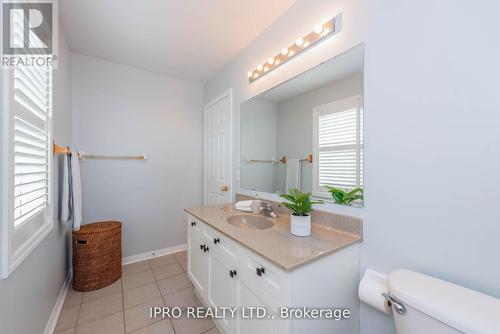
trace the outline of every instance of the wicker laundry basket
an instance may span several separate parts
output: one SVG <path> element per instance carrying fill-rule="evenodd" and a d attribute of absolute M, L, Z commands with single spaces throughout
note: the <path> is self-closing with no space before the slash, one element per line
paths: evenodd
<path fill-rule="evenodd" d="M 79 231 L 73 231 L 73 289 L 79 291 L 90 291 L 102 288 L 111 284 L 118 280 L 121 276 L 122 272 L 121 239 L 121 222 L 115 221 L 106 221 L 82 225 Z"/>

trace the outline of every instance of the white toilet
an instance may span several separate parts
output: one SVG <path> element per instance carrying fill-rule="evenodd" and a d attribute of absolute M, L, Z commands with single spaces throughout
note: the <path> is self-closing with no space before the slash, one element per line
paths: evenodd
<path fill-rule="evenodd" d="M 486 295 L 457 285 L 408 270 L 396 270 L 389 275 L 388 284 L 397 334 L 455 334 L 459 333 L 476 334 L 500 334 L 500 300 Z"/>

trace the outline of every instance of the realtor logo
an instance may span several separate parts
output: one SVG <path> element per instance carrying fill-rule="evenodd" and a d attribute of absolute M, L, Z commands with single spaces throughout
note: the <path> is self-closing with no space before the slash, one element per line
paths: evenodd
<path fill-rule="evenodd" d="M 29 1 L 21 0 L 4 0 L 2 3 L 2 11 L 1 15 L 2 19 L 2 44 L 2 57 L 1 68 L 8 68 L 18 66 L 55 66 L 57 45 L 57 20 L 56 9 L 57 3 L 53 0 L 33 0 Z"/>

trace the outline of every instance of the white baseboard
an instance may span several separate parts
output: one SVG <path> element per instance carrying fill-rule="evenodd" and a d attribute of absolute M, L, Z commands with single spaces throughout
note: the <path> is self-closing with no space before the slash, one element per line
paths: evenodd
<path fill-rule="evenodd" d="M 187 248 L 187 244 L 183 244 L 179 245 L 162 249 L 146 252 L 122 258 L 122 264 L 124 265 L 142 261 L 150 259 L 157 257 L 166 255 L 186 250 Z"/>
<path fill-rule="evenodd" d="M 53 308 L 51 315 L 43 333 L 46 334 L 53 334 L 55 330 L 59 316 L 61 311 L 68 291 L 72 278 L 72 271 L 70 270 L 62 287 L 56 303 Z"/>

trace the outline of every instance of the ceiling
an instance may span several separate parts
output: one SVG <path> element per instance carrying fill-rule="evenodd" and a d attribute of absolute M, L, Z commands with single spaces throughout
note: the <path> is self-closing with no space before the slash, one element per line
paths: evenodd
<path fill-rule="evenodd" d="M 255 98 L 266 100 L 272 102 L 279 103 L 288 99 L 308 92 L 333 82 L 352 75 L 363 72 L 363 61 L 364 49 L 362 44 L 353 48 L 315 67 L 308 71 L 303 73 L 298 76 L 287 81 L 259 95 Z"/>
<path fill-rule="evenodd" d="M 144 0 L 139 1 L 109 0 L 59 0 L 59 15 L 71 51 L 196 82 L 205 82 L 209 79 L 244 48 L 296 1 L 294 0 Z"/>

